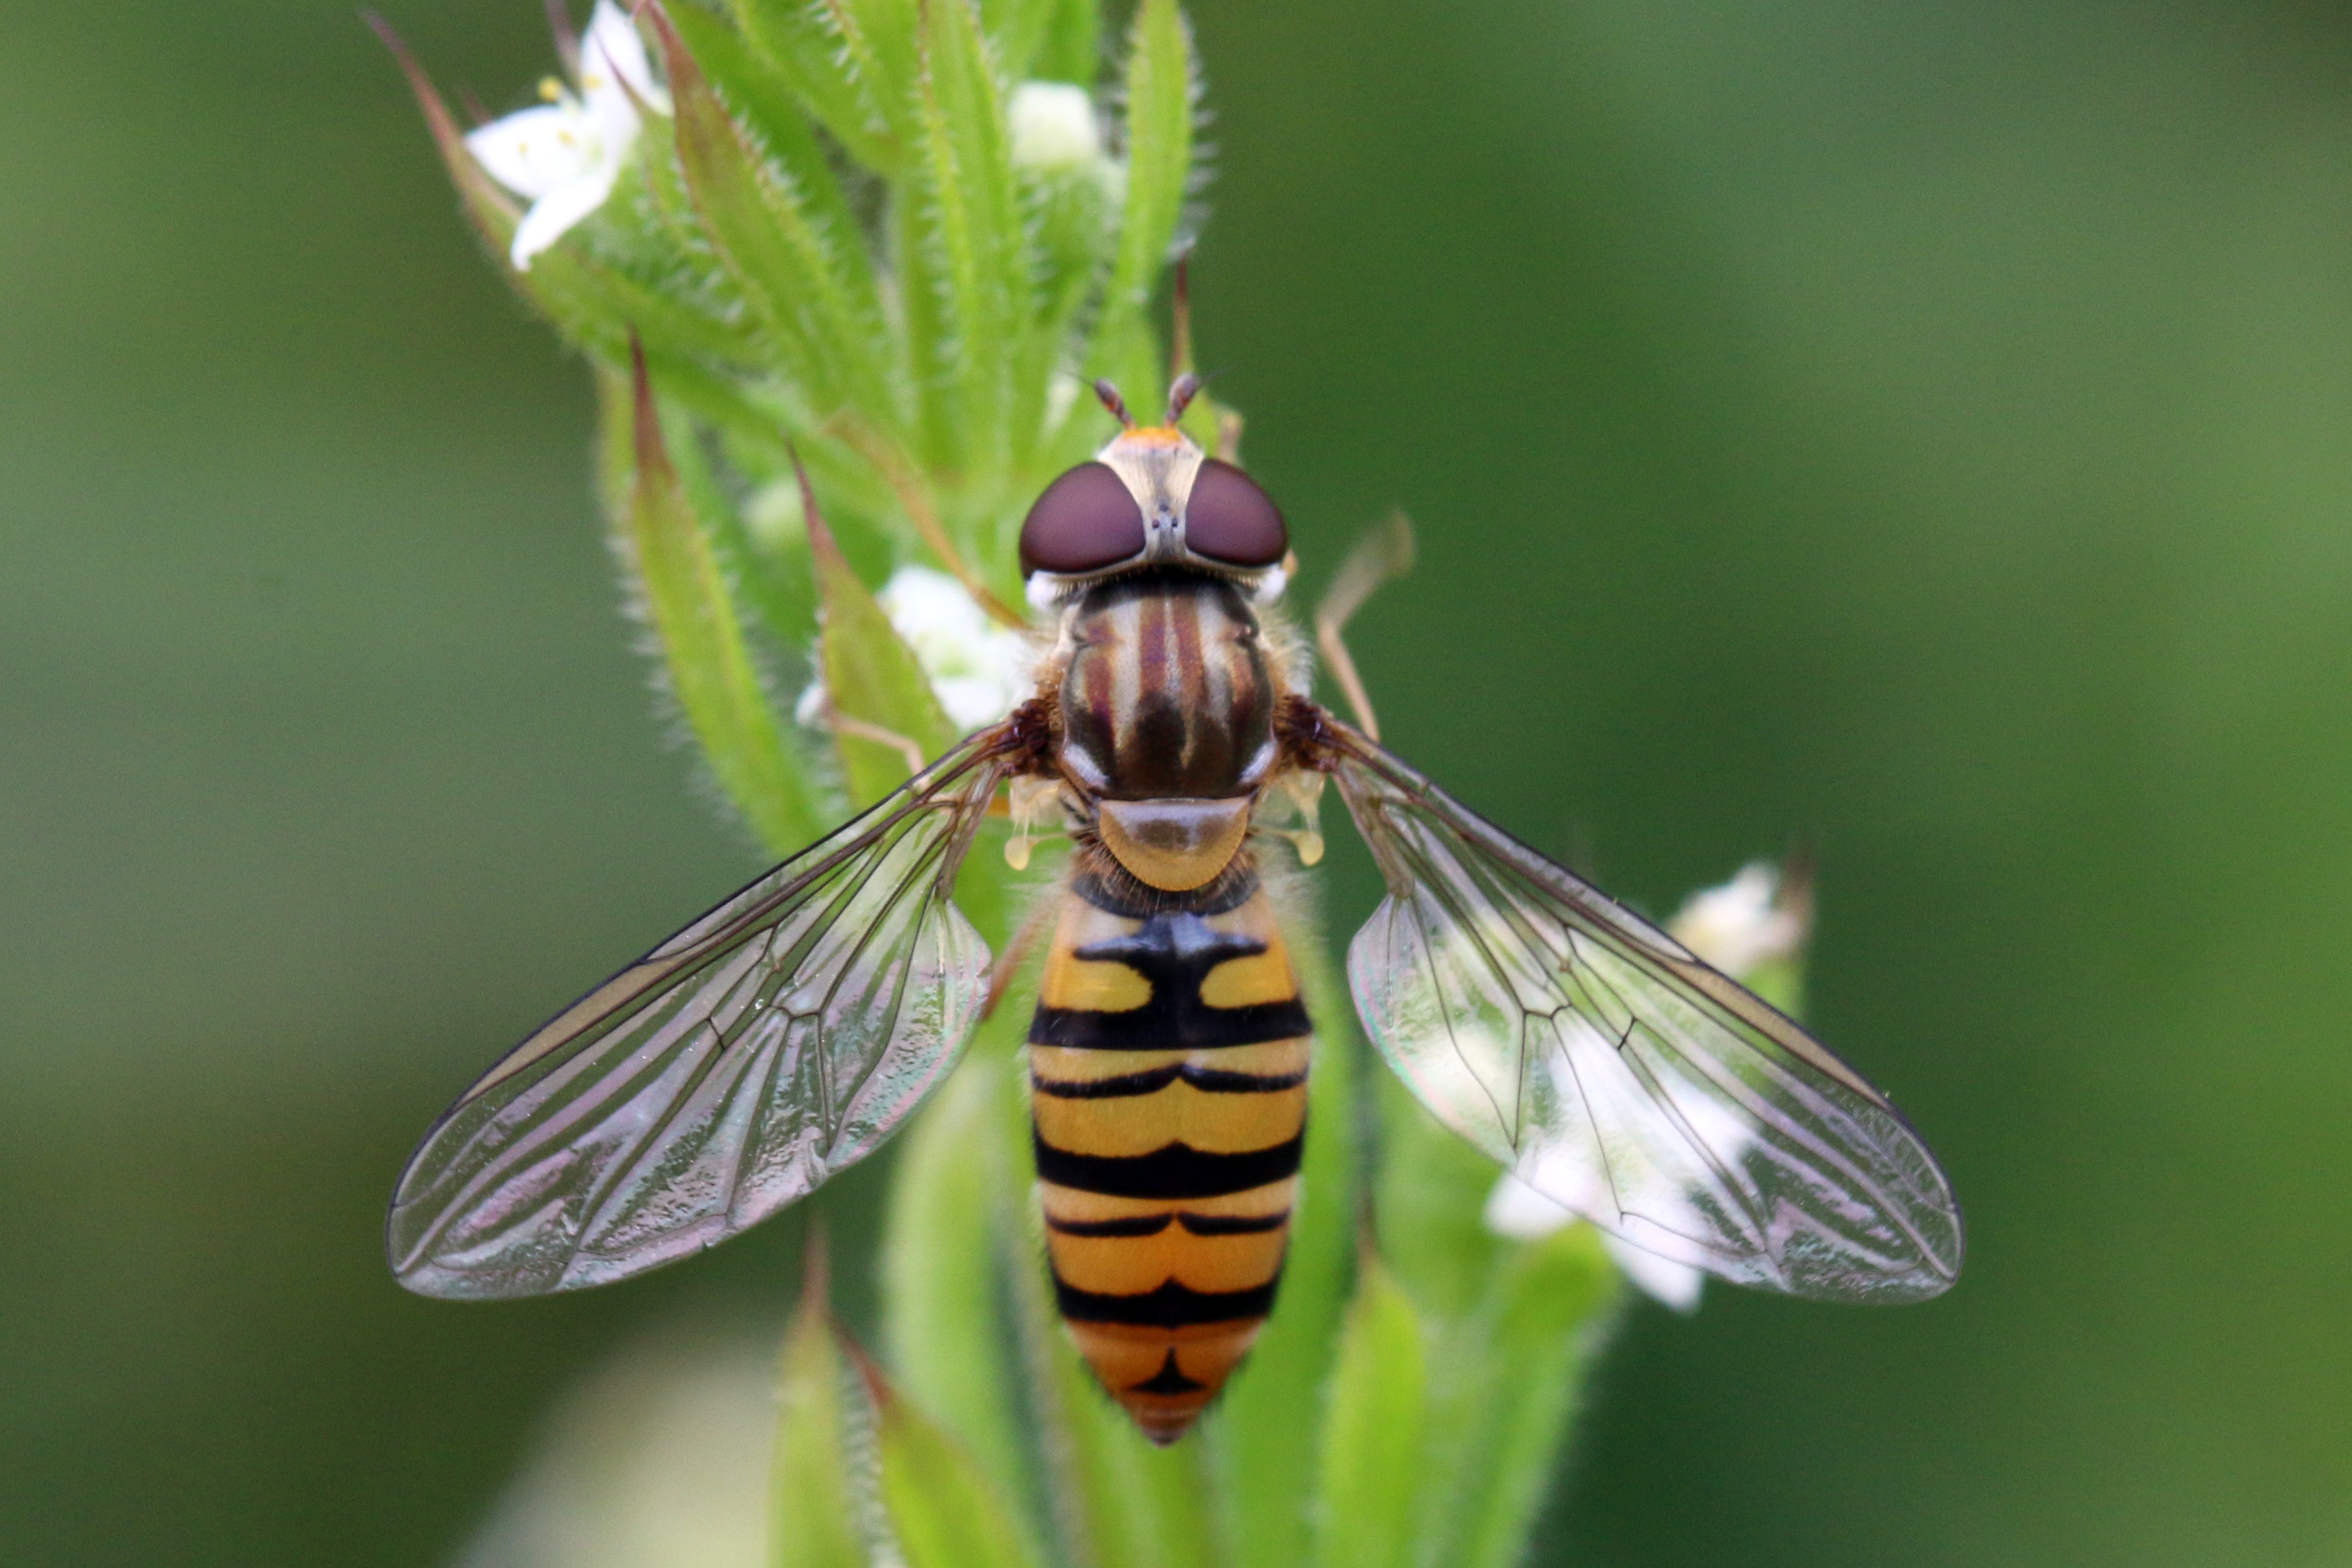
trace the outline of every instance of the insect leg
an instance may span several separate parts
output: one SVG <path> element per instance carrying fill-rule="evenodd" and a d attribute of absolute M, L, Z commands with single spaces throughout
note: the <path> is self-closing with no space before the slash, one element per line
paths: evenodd
<path fill-rule="evenodd" d="M 1353 547 L 1318 604 L 1314 617 L 1318 647 L 1346 697 L 1360 729 L 1376 742 L 1380 734 L 1375 713 L 1341 635 L 1346 623 L 1382 583 L 1409 572 L 1414 560 L 1414 538 L 1409 519 L 1400 510 L 1365 533 Z"/>
<path fill-rule="evenodd" d="M 900 733 L 841 712 L 834 706 L 828 693 L 817 706 L 817 717 L 822 723 L 838 734 L 886 746 L 899 752 L 908 761 L 911 776 L 921 773 L 927 761 L 921 747 L 910 738 Z"/>

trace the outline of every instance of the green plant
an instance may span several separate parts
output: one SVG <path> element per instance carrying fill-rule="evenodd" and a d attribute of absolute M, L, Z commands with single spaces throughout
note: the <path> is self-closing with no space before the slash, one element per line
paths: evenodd
<path fill-rule="evenodd" d="M 674 0 L 633 22 L 601 4 L 584 38 L 560 38 L 573 80 L 550 86 L 548 105 L 465 133 L 407 55 L 401 54 L 466 210 L 518 289 L 593 365 L 603 407 L 600 479 L 616 551 L 680 711 L 720 789 L 772 851 L 785 855 L 885 794 L 1007 694 L 992 687 L 989 620 L 1017 622 L 1016 531 L 1030 500 L 1109 430 L 1082 386 L 1096 375 L 1153 390 L 1186 366 L 1187 344 L 1161 345 L 1150 307 L 1193 193 L 1197 66 L 1176 0 L 1139 0 L 1107 83 L 1095 0 Z M 1496 1222 L 1493 1165 L 1423 1114 L 1387 1074 L 1361 1074 L 1351 1007 L 1316 935 L 1293 943 L 1321 1039 L 1304 1197 L 1276 1314 L 1218 1410 L 1182 1444 L 1154 1449 L 1095 1387 L 1055 1318 L 1033 1228 L 1016 1005 L 998 1011 L 902 1142 L 881 1247 L 883 1345 L 870 1355 L 833 1322 L 816 1264 L 783 1347 L 772 1546 L 780 1568 L 905 1561 L 917 1568 L 1510 1564 L 1523 1555 L 1589 1363 L 1622 1298 L 1621 1275 L 1598 1234 L 1558 1213 Z M 1052 876 L 993 828 L 964 867 L 958 900 L 1000 953 L 1022 900 Z M 1237 416 L 1201 399 L 1185 418 L 1205 442 L 1234 436 Z"/>

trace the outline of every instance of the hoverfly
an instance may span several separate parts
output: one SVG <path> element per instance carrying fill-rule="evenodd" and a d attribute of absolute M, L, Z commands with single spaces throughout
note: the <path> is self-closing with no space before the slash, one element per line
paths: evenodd
<path fill-rule="evenodd" d="M 1285 520 L 1260 486 L 1176 428 L 1197 382 L 1183 377 L 1163 424 L 1139 428 L 1106 386 L 1122 432 L 1045 489 L 1026 518 L 1019 550 L 1043 647 L 1034 694 L 1004 721 L 964 738 L 875 808 L 739 892 L 546 1024 L 477 1082 L 426 1136 L 402 1176 L 388 1219 L 389 1257 L 403 1285 L 428 1295 L 499 1299 L 604 1284 L 704 1248 L 776 1212 L 880 1146 L 950 1069 L 991 994 L 991 953 L 949 898 L 957 868 L 1001 788 L 1024 824 L 1059 816 L 1072 837 L 1027 1040 L 1038 1192 L 1061 1315 L 1102 1384 L 1157 1443 L 1180 1436 L 1233 1373 L 1274 1305 L 1301 1166 L 1312 1028 L 1259 868 L 1286 806 L 1305 813 L 1333 782 L 1385 879 L 1387 896 L 1348 952 L 1353 1001 L 1378 1051 L 1431 1112 L 1523 1180 L 1633 1245 L 1748 1285 L 1827 1300 L 1912 1301 L 1947 1289 L 1961 1264 L 1961 1218 L 1934 1158 L 1883 1096 L 1794 1024 L 1651 923 L 1468 811 L 1374 740 L 1309 699 L 1306 649 L 1276 612 L 1291 565 Z M 1334 631 L 1324 643 L 1352 698 L 1360 693 Z"/>

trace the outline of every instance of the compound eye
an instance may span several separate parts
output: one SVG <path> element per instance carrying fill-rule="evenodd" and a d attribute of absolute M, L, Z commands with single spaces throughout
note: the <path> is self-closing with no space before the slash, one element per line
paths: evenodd
<path fill-rule="evenodd" d="M 1276 506 L 1262 489 L 1237 468 L 1214 458 L 1203 459 L 1195 478 L 1186 507 L 1185 536 L 1188 548 L 1196 554 L 1234 565 L 1255 567 L 1279 563 L 1288 550 L 1286 526 Z"/>
<path fill-rule="evenodd" d="M 1021 532 L 1019 552 L 1024 576 L 1038 571 L 1058 574 L 1084 573 L 1109 568 L 1141 553 L 1146 546 L 1146 529 L 1140 508 L 1125 483 L 1105 464 L 1093 460 L 1069 469 L 1052 482 L 1031 508 Z"/>

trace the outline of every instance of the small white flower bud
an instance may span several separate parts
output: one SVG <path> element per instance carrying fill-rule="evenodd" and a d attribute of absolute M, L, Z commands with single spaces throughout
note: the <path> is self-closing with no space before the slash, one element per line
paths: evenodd
<path fill-rule="evenodd" d="M 1804 913 L 1780 901 L 1781 874 L 1769 863 L 1759 861 L 1744 867 L 1728 883 L 1692 894 L 1667 926 L 1670 932 L 1704 961 L 1735 980 L 1744 980 L 1765 963 L 1795 956 L 1809 934 Z"/>
<path fill-rule="evenodd" d="M 938 571 L 913 565 L 898 568 L 876 597 L 893 626 L 912 650 L 950 719 L 968 730 L 1004 718 L 1025 694 L 1031 659 L 1028 645 L 1021 636 L 993 622 L 958 581 Z"/>
<path fill-rule="evenodd" d="M 763 486 L 747 499 L 742 513 L 745 529 L 755 542 L 771 550 L 781 551 L 802 543 L 808 538 L 804 505 L 797 479 L 788 478 Z"/>
<path fill-rule="evenodd" d="M 1017 167 L 1049 174 L 1067 174 L 1088 168 L 1101 157 L 1102 137 L 1093 101 L 1086 89 L 1072 84 L 1030 80 L 1014 88 L 1008 105 L 1012 160 Z"/>

